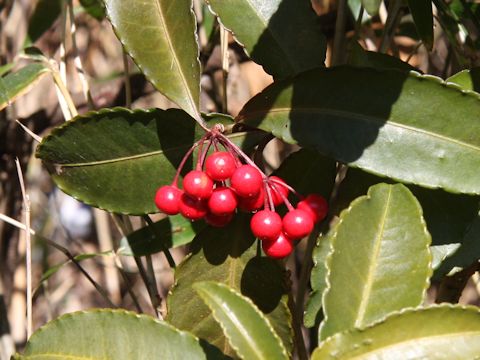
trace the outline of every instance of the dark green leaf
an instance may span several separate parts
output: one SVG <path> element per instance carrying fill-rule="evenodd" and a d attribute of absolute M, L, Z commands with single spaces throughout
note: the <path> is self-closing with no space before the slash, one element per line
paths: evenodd
<path fill-rule="evenodd" d="M 226 354 L 235 355 L 220 327 L 213 318 L 210 310 L 204 303 L 192 287 L 196 281 L 216 281 L 227 285 L 251 299 L 255 304 L 267 317 L 289 353 L 292 349 L 292 338 L 286 291 L 284 282 L 285 270 L 279 266 L 277 262 L 269 258 L 257 256 L 257 247 L 248 225 L 251 217 L 241 214 L 237 214 L 231 224 L 222 229 L 207 227 L 196 237 L 192 245 L 194 253 L 180 264 L 175 271 L 175 284 L 167 300 L 167 306 L 168 310 L 167 321 L 180 329 L 188 331 L 216 346 Z"/>
<path fill-rule="evenodd" d="M 242 359 L 251 359 L 253 360 L 288 359 L 287 352 L 282 342 L 263 313 L 256 307 L 250 299 L 241 295 L 231 288 L 223 284 L 214 282 L 200 282 L 193 285 L 193 287 L 211 310 L 214 318 L 221 326 L 225 335 L 236 352 Z"/>
<path fill-rule="evenodd" d="M 362 0 L 362 3 L 364 7 L 368 14 L 369 14 L 372 16 L 377 14 L 379 10 L 382 0 Z"/>
<path fill-rule="evenodd" d="M 434 40 L 433 25 L 432 0 L 407 0 L 408 4 L 418 32 L 420 38 L 428 50 L 432 50 Z"/>
<path fill-rule="evenodd" d="M 28 92 L 44 74 L 50 71 L 45 65 L 38 63 L 34 63 L 26 66 L 15 72 L 12 72 L 0 78 L 0 111 L 18 98 Z"/>
<path fill-rule="evenodd" d="M 77 117 L 61 126 L 54 129 L 51 134 L 44 138 L 37 150 L 37 156 L 43 160 L 56 184 L 65 192 L 87 204 L 113 212 L 139 215 L 157 212 L 153 199 L 158 187 L 171 183 L 181 159 L 192 145 L 204 132 L 189 115 L 178 109 L 163 110 L 155 109 L 145 111 L 117 108 L 88 113 Z M 230 135 L 231 139 L 248 151 L 265 134 L 251 133 L 237 133 Z M 185 173 L 193 167 L 190 161 L 182 173 Z M 215 116 L 212 121 L 222 120 L 219 116 Z"/>
<path fill-rule="evenodd" d="M 480 194 L 480 137 L 480 124 L 476 114 L 480 112 L 479 95 L 460 91 L 432 76 L 422 76 L 415 73 L 404 73 L 392 70 L 379 70 L 363 68 L 339 67 L 309 71 L 289 81 L 274 83 L 247 103 L 239 115 L 237 120 L 270 132 L 287 142 L 315 148 L 324 153 L 352 166 L 408 183 L 412 183 L 430 188 L 443 188 L 452 192 Z"/>
<path fill-rule="evenodd" d="M 99 0 L 80 0 L 81 5 L 86 11 L 89 14 L 93 17 L 100 21 L 101 19 L 102 21 L 105 16 L 105 7 L 103 1 Z"/>
<path fill-rule="evenodd" d="M 180 331 L 165 323 L 146 315 L 141 315 L 123 310 L 98 309 L 67 314 L 45 325 L 32 335 L 27 344 L 23 355 L 16 355 L 14 359 L 24 360 L 33 359 L 49 360 L 58 359 L 81 359 L 98 360 L 111 359 L 120 360 L 143 359 L 206 359 L 205 355 L 196 338 L 185 332 Z"/>
<path fill-rule="evenodd" d="M 219 0 L 208 0 L 210 7 L 219 17 L 220 21 L 227 29 L 231 30 L 238 41 L 245 46 L 246 50 L 254 61 L 262 65 L 267 72 L 278 78 L 285 78 L 315 67 L 324 66 L 326 47 L 326 41 L 321 31 L 310 1 L 306 0 L 273 0 L 269 1 L 257 0 L 233 0 L 229 1 Z"/>
<path fill-rule="evenodd" d="M 338 223 L 331 234 L 331 252 L 327 260 L 327 286 L 323 300 L 323 308 L 325 319 L 320 328 L 320 338 L 324 339 L 337 333 L 354 328 L 362 328 L 382 319 L 390 313 L 408 307 L 418 306 L 422 303 L 431 275 L 431 255 L 429 249 L 431 239 L 424 222 L 420 205 L 408 189 L 402 185 L 379 184 L 370 188 L 368 194 L 355 200 L 341 215 Z"/>
<path fill-rule="evenodd" d="M 29 20 L 28 27 L 27 36 L 24 42 L 24 47 L 29 46 L 37 40 L 48 30 L 49 30 L 60 15 L 62 9 L 63 1 L 61 0 L 38 0 L 31 16 Z"/>
<path fill-rule="evenodd" d="M 432 245 L 430 248 L 432 255 L 432 269 L 434 270 L 438 269 L 444 260 L 448 257 L 455 253 L 461 245 L 460 243 L 451 243 L 453 244 L 437 245 Z"/>
<path fill-rule="evenodd" d="M 192 8 L 192 0 L 147 0 L 135 3 L 133 12 L 131 0 L 105 0 L 106 12 L 115 32 L 122 43 L 126 51 L 134 60 L 141 70 L 160 92 L 173 101 L 194 118 L 200 118 L 199 107 L 200 85 L 200 66 L 198 58 L 198 46 L 195 33 L 196 29 L 196 23 Z"/>
<path fill-rule="evenodd" d="M 421 309 L 411 309 L 391 316 L 379 323 L 364 330 L 351 330 L 345 333 L 337 334 L 323 342 L 313 353 L 312 360 L 332 360 L 336 359 L 349 360 L 373 360 L 377 359 L 402 360 L 428 359 L 433 360 L 441 359 L 456 360 L 475 359 L 480 353 L 480 314 L 477 307 L 466 307 L 454 306 L 445 304 Z"/>
<path fill-rule="evenodd" d="M 417 186 L 409 185 L 409 189 L 419 201 L 422 207 L 424 217 L 434 245 L 442 245 L 454 243 L 460 243 L 467 228 L 477 215 L 480 198 L 476 196 L 461 195 L 448 193 L 441 190 L 434 190 L 422 188 Z M 342 210 L 348 207 L 353 200 L 358 197 L 367 193 L 369 187 L 382 182 L 386 182 L 386 179 L 378 177 L 374 175 L 366 173 L 358 169 L 349 169 L 345 178 L 340 185 L 336 206 L 332 211 L 337 214 Z"/>
<path fill-rule="evenodd" d="M 360 67 L 368 67 L 382 69 L 389 69 L 394 70 L 407 71 L 416 70 L 414 67 L 398 58 L 385 54 L 371 51 L 367 51 L 362 48 L 356 41 L 351 41 L 349 49 L 349 54 L 347 62 L 350 65 Z"/>
<path fill-rule="evenodd" d="M 2 76 L 11 70 L 15 65 L 14 63 L 10 63 L 0 66 L 0 76 Z"/>
<path fill-rule="evenodd" d="M 192 222 L 179 215 L 174 216 L 169 216 L 159 221 L 154 224 L 155 232 L 148 226 L 142 228 L 121 239 L 120 243 L 119 254 L 130 256 L 141 256 L 150 255 L 161 251 L 165 248 L 174 248 L 191 242 L 196 234 L 206 226 L 203 222 Z M 156 234 L 160 235 L 160 242 L 157 238 Z"/>
<path fill-rule="evenodd" d="M 316 151 L 311 149 L 302 149 L 289 155 L 275 172 L 275 174 L 283 179 L 299 193 L 306 196 L 311 193 L 316 193 L 321 195 L 328 199 L 332 190 L 335 181 L 336 173 L 336 165 L 335 161 L 320 154 Z"/>

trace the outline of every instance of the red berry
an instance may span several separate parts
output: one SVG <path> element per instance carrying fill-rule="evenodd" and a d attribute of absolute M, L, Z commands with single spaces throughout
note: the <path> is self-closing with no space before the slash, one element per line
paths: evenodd
<path fill-rule="evenodd" d="M 207 211 L 207 205 L 205 201 L 200 199 L 194 198 L 184 193 L 181 198 L 180 203 L 180 213 L 186 218 L 192 220 L 198 220 L 202 218 L 206 215 Z"/>
<path fill-rule="evenodd" d="M 243 197 L 253 197 L 257 195 L 261 190 L 263 185 L 263 181 L 261 173 L 254 167 L 250 165 L 243 165 L 236 169 L 231 178 L 231 186 L 236 192 L 238 196 Z"/>
<path fill-rule="evenodd" d="M 286 184 L 286 182 L 282 179 L 276 176 L 271 176 L 270 179 L 272 180 L 276 180 L 275 182 L 273 181 L 269 184 L 271 184 L 271 189 L 272 199 L 275 206 L 277 206 L 284 203 L 283 198 L 284 196 L 287 199 L 289 191 L 287 187 L 281 185 L 281 183 Z M 283 197 L 279 194 L 278 192 L 283 193 Z"/>
<path fill-rule="evenodd" d="M 240 197 L 238 200 L 238 207 L 243 210 L 247 212 L 252 212 L 256 211 L 260 209 L 264 206 L 265 194 L 265 192 L 262 187 L 260 191 L 255 197 L 247 198 Z"/>
<path fill-rule="evenodd" d="M 282 230 L 282 220 L 279 214 L 274 211 L 268 210 L 263 210 L 256 213 L 251 219 L 250 226 L 253 234 L 258 238 L 262 240 L 271 241 L 277 239 L 280 234 Z"/>
<path fill-rule="evenodd" d="M 183 181 L 183 187 L 185 192 L 193 197 L 201 199 L 205 199 L 209 198 L 212 193 L 213 189 L 213 182 L 211 178 L 206 174 L 202 171 L 197 170 L 193 170 L 188 173 L 185 177 Z"/>
<path fill-rule="evenodd" d="M 281 259 L 291 254 L 293 247 L 293 241 L 289 238 L 283 233 L 279 233 L 281 234 L 275 240 L 271 241 L 262 241 L 262 247 L 266 255 L 272 258 Z"/>
<path fill-rule="evenodd" d="M 307 212 L 303 210 L 299 209 L 295 209 L 288 212 L 284 217 L 282 221 L 283 226 L 283 230 L 286 235 L 293 240 L 300 239 L 306 236 L 312 231 L 314 226 L 314 222 L 312 216 Z"/>
<path fill-rule="evenodd" d="M 155 203 L 158 209 L 164 213 L 168 215 L 175 215 L 179 213 L 180 209 L 179 210 L 180 200 L 183 192 L 175 186 L 171 185 L 167 185 L 159 188 L 156 193 L 155 198 Z"/>
<path fill-rule="evenodd" d="M 236 161 L 232 154 L 228 152 L 216 152 L 207 157 L 205 165 L 205 170 L 208 176 L 212 179 L 218 181 L 222 181 L 230 178 L 233 174 L 236 168 Z"/>
<path fill-rule="evenodd" d="M 326 216 L 328 212 L 328 203 L 324 197 L 320 195 L 316 194 L 309 194 L 305 199 L 301 201 L 297 204 L 297 208 L 306 211 L 310 213 L 315 222 L 323 220 Z"/>
<path fill-rule="evenodd" d="M 217 215 L 224 215 L 229 214 L 234 212 L 237 206 L 237 199 L 234 191 L 227 187 L 220 187 L 215 189 L 214 189 L 208 201 L 208 206 L 211 213 Z"/>
<path fill-rule="evenodd" d="M 207 213 L 205 220 L 208 224 L 214 227 L 223 227 L 227 225 L 232 219 L 233 217 L 233 213 L 232 213 L 225 215 L 216 215 L 211 213 Z"/>

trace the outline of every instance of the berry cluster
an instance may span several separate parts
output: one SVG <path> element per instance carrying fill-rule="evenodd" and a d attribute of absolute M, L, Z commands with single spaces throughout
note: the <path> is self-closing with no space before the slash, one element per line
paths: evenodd
<path fill-rule="evenodd" d="M 255 213 L 251 219 L 250 225 L 252 233 L 262 241 L 262 248 L 267 255 L 273 258 L 284 258 L 292 252 L 295 241 L 308 235 L 313 229 L 315 223 L 320 221 L 326 216 L 328 207 L 326 200 L 321 195 L 311 194 L 304 198 L 279 177 L 265 175 L 245 153 L 223 135 L 220 126 L 216 126 L 194 145 L 187 153 L 180 164 L 172 184 L 160 187 L 155 195 L 155 203 L 159 210 L 169 215 L 181 214 L 192 221 L 202 219 L 212 226 L 223 227 L 231 221 L 237 209 Z M 178 178 L 185 163 L 196 147 L 199 147 L 196 169 L 187 173 L 183 180 L 183 191 L 178 186 Z M 284 203 L 288 210 L 287 214 L 282 218 L 274 209 Z M 288 199 L 290 191 L 300 199 L 295 209 Z M 211 155 L 206 156 L 213 145 L 215 151 Z M 219 146 L 223 147 L 225 151 L 220 151 Z"/>

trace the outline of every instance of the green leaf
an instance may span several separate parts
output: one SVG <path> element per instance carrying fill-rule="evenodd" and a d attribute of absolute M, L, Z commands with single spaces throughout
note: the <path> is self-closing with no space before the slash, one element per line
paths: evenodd
<path fill-rule="evenodd" d="M 469 70 L 463 70 L 457 73 L 450 77 L 445 81 L 448 83 L 452 83 L 456 84 L 461 87 L 462 90 L 468 90 L 478 92 L 480 92 L 480 67 L 476 67 Z"/>
<path fill-rule="evenodd" d="M 409 189 L 421 204 L 428 231 L 432 235 L 432 245 L 442 245 L 456 243 L 460 243 L 467 229 L 472 221 L 477 217 L 480 198 L 477 196 L 461 195 L 448 193 L 440 189 L 434 190 L 422 188 L 417 186 L 409 185 Z M 349 169 L 345 178 L 340 185 L 336 205 L 332 212 L 338 214 L 342 210 L 348 207 L 353 200 L 362 195 L 365 195 L 371 186 L 382 182 L 389 182 L 388 180 L 369 174 L 358 169 Z"/>
<path fill-rule="evenodd" d="M 288 359 L 287 352 L 281 341 L 268 320 L 249 298 L 243 296 L 224 284 L 212 282 L 200 282 L 193 285 L 193 287 L 211 310 L 215 319 L 221 326 L 231 345 L 242 359 L 263 359 L 267 360 L 272 359 Z"/>
<path fill-rule="evenodd" d="M 192 8 L 192 0 L 146 0 L 135 4 L 134 12 L 132 9 L 132 2 L 128 0 L 105 0 L 106 12 L 117 36 L 123 45 L 125 50 L 133 59 L 145 75 L 158 90 L 194 118 L 200 118 L 199 106 L 200 88 L 200 64 L 198 59 L 199 53 L 195 32 L 196 28 L 196 23 Z"/>
<path fill-rule="evenodd" d="M 359 69 L 345 66 L 327 69 L 318 69 L 304 73 L 292 80 L 274 83 L 248 102 L 238 116 L 237 120 L 269 132 L 289 143 L 297 143 L 305 147 L 311 147 L 350 165 L 403 182 L 415 184 L 430 188 L 443 188 L 452 192 L 480 194 L 480 137 L 480 124 L 476 115 L 480 110 L 479 95 L 460 91 L 431 76 L 422 76 L 415 73 L 403 73 L 392 70 Z"/>
<path fill-rule="evenodd" d="M 381 319 L 390 313 L 408 307 L 414 307 L 421 304 L 428 286 L 431 273 L 431 255 L 429 249 L 431 239 L 424 222 L 420 205 L 408 189 L 402 185 L 379 184 L 370 188 L 368 194 L 355 200 L 348 209 L 343 212 L 331 236 L 331 244 L 332 250 L 327 260 L 327 287 L 323 301 L 325 319 L 320 329 L 320 338 L 324 339 L 336 333 L 353 328 L 361 328 Z"/>
<path fill-rule="evenodd" d="M 235 38 L 241 43 L 254 61 L 262 65 L 266 71 L 276 78 L 285 78 L 316 67 L 324 66 L 326 47 L 326 41 L 320 29 L 318 21 L 309 0 L 233 0 L 229 1 L 219 0 L 208 0 L 210 7 L 219 17 L 221 23 L 234 34 Z"/>
<path fill-rule="evenodd" d="M 416 26 L 418 34 L 423 43 L 428 50 L 432 50 L 433 46 L 434 38 L 433 25 L 432 0 L 408 0 L 408 5 Z"/>
<path fill-rule="evenodd" d="M 286 286 L 284 282 L 286 275 L 285 270 L 273 259 L 257 256 L 257 246 L 249 228 L 250 215 L 237 214 L 230 225 L 221 229 L 208 227 L 199 233 L 192 244 L 193 254 L 187 258 L 176 268 L 174 285 L 167 299 L 167 306 L 168 312 L 166 320 L 179 329 L 189 331 L 219 348 L 225 354 L 234 356 L 234 352 L 220 327 L 213 318 L 210 310 L 204 303 L 192 287 L 195 282 L 202 281 L 213 281 L 222 283 L 250 298 L 255 304 L 267 317 L 289 353 L 292 351 L 292 341 L 291 318 L 287 305 Z"/>
<path fill-rule="evenodd" d="M 24 47 L 30 46 L 32 44 L 42 36 L 45 32 L 51 28 L 56 20 L 57 20 L 61 13 L 63 2 L 62 0 L 38 0 L 31 16 L 28 23 L 28 27 L 27 36 L 24 42 Z"/>
<path fill-rule="evenodd" d="M 158 221 L 154 224 L 155 232 L 148 225 L 142 228 L 133 232 L 120 240 L 119 254 L 130 256 L 141 256 L 150 255 L 161 251 L 165 248 L 174 248 L 191 242 L 196 234 L 206 226 L 203 222 L 192 222 L 180 215 L 170 216 Z M 160 235 L 160 242 L 156 235 L 156 234 Z"/>
<path fill-rule="evenodd" d="M 421 309 L 410 309 L 394 315 L 375 325 L 364 330 L 353 330 L 335 335 L 324 342 L 313 353 L 312 360 L 342 359 L 371 360 L 377 359 L 404 360 L 424 359 L 437 360 L 441 359 L 456 360 L 473 359 L 477 357 L 480 352 L 480 314 L 477 307 L 466 307 L 454 306 L 445 304 Z"/>
<path fill-rule="evenodd" d="M 373 16 L 377 14 L 379 10 L 382 0 L 362 0 L 362 3 L 365 9 L 369 15 Z"/>
<path fill-rule="evenodd" d="M 279 168 L 274 173 L 283 179 L 300 194 L 307 195 L 311 193 L 316 193 L 321 195 L 328 199 L 332 190 L 335 181 L 336 173 L 336 165 L 335 161 L 320 154 L 316 151 L 311 149 L 302 149 L 291 154 L 284 160 Z"/>
<path fill-rule="evenodd" d="M 96 19 L 100 21 L 105 17 L 105 7 L 102 0 L 80 0 L 80 3 L 87 13 Z"/>
<path fill-rule="evenodd" d="M 13 102 L 19 97 L 27 93 L 36 83 L 45 74 L 50 71 L 45 65 L 38 63 L 34 63 L 26 66 L 15 72 L 12 72 L 0 78 L 0 110 L 4 109 L 8 105 Z"/>
<path fill-rule="evenodd" d="M 81 115 L 53 130 L 50 135 L 45 137 L 37 149 L 37 156 L 43 160 L 53 179 L 60 189 L 84 203 L 113 212 L 139 215 L 157 212 L 153 199 L 158 187 L 171 183 L 181 160 L 196 139 L 205 133 L 189 115 L 179 109 L 161 110 L 157 109 L 132 111 L 120 108 L 102 110 Z M 257 132 L 237 133 L 230 135 L 230 139 L 248 151 L 265 134 Z M 192 162 L 188 162 L 183 174 L 192 168 Z M 220 116 L 213 116 L 212 121 L 223 120 Z"/>
<path fill-rule="evenodd" d="M 15 65 L 14 63 L 8 63 L 1 66 L 0 67 L 0 76 L 2 76 L 10 71 Z"/>
<path fill-rule="evenodd" d="M 406 71 L 418 70 L 406 62 L 405 62 L 396 57 L 381 53 L 371 51 L 367 51 L 362 48 L 360 44 L 356 41 L 351 41 L 349 44 L 349 53 L 347 63 L 352 66 L 361 67 L 368 67 L 380 69 L 386 69 Z"/>
<path fill-rule="evenodd" d="M 434 270 L 438 269 L 444 260 L 456 252 L 461 245 L 460 243 L 451 243 L 453 244 L 437 245 L 432 245 L 430 248 L 432 255 L 432 269 Z"/>
<path fill-rule="evenodd" d="M 25 360 L 32 359 L 50 360 L 57 359 L 84 359 L 95 360 L 112 359 L 119 360 L 126 359 L 206 359 L 205 355 L 196 338 L 185 332 L 180 331 L 165 323 L 146 315 L 140 315 L 123 310 L 99 309 L 68 314 L 52 321 L 35 332 L 28 341 L 23 355 L 17 355 L 13 358 Z"/>
<path fill-rule="evenodd" d="M 327 274 L 327 270 L 326 263 L 327 257 L 331 251 L 331 244 L 329 235 L 319 237 L 315 248 L 313 252 L 313 263 L 314 265 L 311 272 L 311 276 L 310 280 L 312 289 L 307 302 L 304 315 L 304 325 L 307 327 L 313 327 L 318 321 L 318 319 L 322 305 L 323 294 L 327 286 L 326 280 Z"/>

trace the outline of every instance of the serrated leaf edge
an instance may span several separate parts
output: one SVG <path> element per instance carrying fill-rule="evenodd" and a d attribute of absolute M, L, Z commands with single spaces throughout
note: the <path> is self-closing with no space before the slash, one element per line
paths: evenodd
<path fill-rule="evenodd" d="M 194 289 L 199 295 L 205 303 L 210 309 L 214 318 L 221 327 L 225 337 L 227 338 L 231 346 L 239 356 L 243 358 L 240 349 L 233 344 L 229 335 L 225 327 L 222 322 L 218 318 L 217 313 L 211 306 L 206 298 L 206 293 L 204 288 L 202 290 L 203 284 L 213 284 L 223 288 L 247 302 L 257 314 L 261 318 L 265 321 L 268 328 L 273 336 L 276 340 L 282 352 L 286 359 L 288 359 L 288 352 L 285 347 L 282 340 L 276 332 L 268 319 L 257 307 L 251 299 L 238 293 L 238 292 L 226 285 L 218 282 L 210 281 L 203 281 L 201 282 L 197 282 L 192 285 Z"/>
<path fill-rule="evenodd" d="M 394 184 L 380 183 L 371 186 L 368 190 L 367 194 L 354 199 L 347 208 L 342 211 L 332 233 L 329 237 L 331 246 L 325 262 L 326 272 L 326 276 L 325 281 L 326 285 L 322 297 L 322 308 L 325 308 L 325 303 L 327 295 L 331 287 L 331 284 L 329 280 L 331 271 L 331 262 L 335 251 L 334 242 L 337 236 L 338 230 L 345 218 L 357 204 L 369 199 L 371 199 L 371 193 L 376 186 L 380 185 L 388 185 L 389 187 L 398 186 L 404 187 L 413 198 L 419 213 L 423 230 L 430 240 L 426 247 L 429 258 L 428 265 L 429 270 L 427 274 L 422 296 L 425 300 L 426 293 L 430 284 L 430 278 L 433 272 L 432 265 L 432 255 L 430 250 L 431 236 L 427 229 L 426 223 L 423 216 L 423 209 L 416 198 L 407 187 L 402 184 Z M 324 311 L 324 319 L 318 328 L 319 339 L 328 317 L 328 313 Z M 391 313 L 385 315 L 378 320 L 378 322 L 384 321 Z M 363 329 L 364 327 L 354 328 L 357 329 Z M 327 337 L 327 339 L 335 335 L 335 334 Z"/>

